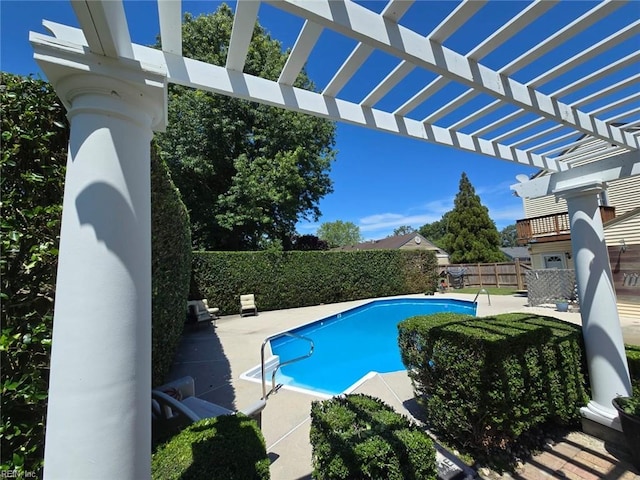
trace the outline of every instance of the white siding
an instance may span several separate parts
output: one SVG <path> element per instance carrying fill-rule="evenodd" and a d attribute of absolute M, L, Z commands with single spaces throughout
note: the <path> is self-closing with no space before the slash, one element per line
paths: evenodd
<path fill-rule="evenodd" d="M 604 231 L 607 245 L 618 245 L 623 239 L 626 244 L 640 244 L 640 211 L 636 214 L 606 227 Z"/>
<path fill-rule="evenodd" d="M 572 258 L 570 241 L 561 241 L 557 242 L 534 243 L 529 245 L 531 258 L 531 265 L 532 269 L 545 269 L 544 259 L 544 255 L 557 254 L 565 257 L 566 268 L 570 269 L 574 268 L 573 258 Z"/>
<path fill-rule="evenodd" d="M 610 205 L 615 207 L 616 216 L 620 216 L 636 208 L 640 207 L 640 176 L 634 176 L 609 182 L 607 190 L 607 196 Z"/>
<path fill-rule="evenodd" d="M 620 216 L 636 208 L 640 207 L 640 176 L 635 176 L 608 182 L 606 194 L 608 201 L 608 205 L 615 207 L 615 212 L 616 216 Z M 568 211 L 566 202 L 563 198 L 558 199 L 552 195 L 533 199 L 524 199 L 524 205 L 525 217 L 529 218 L 560 213 L 564 213 Z"/>
<path fill-rule="evenodd" d="M 532 218 L 540 216 L 564 213 L 568 211 L 567 205 L 565 199 L 557 199 L 553 195 L 532 199 L 524 199 L 525 218 Z"/>

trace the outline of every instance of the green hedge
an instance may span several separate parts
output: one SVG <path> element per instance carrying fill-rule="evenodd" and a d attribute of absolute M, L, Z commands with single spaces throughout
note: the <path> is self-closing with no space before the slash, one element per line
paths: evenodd
<path fill-rule="evenodd" d="M 250 252 L 194 252 L 193 264 L 194 280 L 190 296 L 209 299 L 209 304 L 219 307 L 223 315 L 239 313 L 239 294 L 254 293 L 260 311 L 347 301 L 365 298 L 425 292 L 434 289 L 437 265 L 435 253 L 428 251 L 386 250 L 371 250 L 350 252 L 328 251 Z"/>
<path fill-rule="evenodd" d="M 162 384 L 173 363 L 175 353 L 181 338 L 184 326 L 191 271 L 191 237 L 188 214 L 177 189 L 172 182 L 167 165 L 160 159 L 155 142 L 151 147 L 151 176 L 152 252 L 152 382 L 154 386 Z"/>
<path fill-rule="evenodd" d="M 631 379 L 636 381 L 640 381 L 640 346 L 636 345 L 625 345 L 625 350 Z"/>
<path fill-rule="evenodd" d="M 310 439 L 312 446 L 313 478 L 317 480 L 368 479 L 402 480 L 435 479 L 437 474 L 435 460 L 435 449 L 432 441 L 428 435 L 380 400 L 366 395 L 354 394 L 331 398 L 330 400 L 312 402 Z"/>
<path fill-rule="evenodd" d="M 0 431 L 2 457 L 0 471 L 33 472 L 39 477 L 44 453 L 44 431 L 49 371 L 52 323 L 64 178 L 69 135 L 65 111 L 51 86 L 42 80 L 2 73 L 0 93 L 1 145 L 1 247 L 0 260 L 2 285 L 0 291 L 0 303 L 2 311 L 2 330 L 0 342 L 2 382 L 1 405 L 2 423 Z"/>
<path fill-rule="evenodd" d="M 202 420 L 189 426 L 166 443 L 158 447 L 152 456 L 152 478 L 159 480 L 263 480 L 270 478 L 269 467 L 270 463 L 266 451 L 264 438 L 256 422 L 248 417 L 239 414 L 223 416 Z"/>
<path fill-rule="evenodd" d="M 550 317 L 517 313 L 478 318 L 454 314 L 438 314 L 407 319 L 399 324 L 399 341 L 402 358 L 412 380 L 417 395 L 423 403 L 430 427 L 451 442 L 495 459 L 508 454 L 514 445 L 524 442 L 529 433 L 549 422 L 567 426 L 580 420 L 579 409 L 588 402 L 586 363 L 581 328 Z"/>

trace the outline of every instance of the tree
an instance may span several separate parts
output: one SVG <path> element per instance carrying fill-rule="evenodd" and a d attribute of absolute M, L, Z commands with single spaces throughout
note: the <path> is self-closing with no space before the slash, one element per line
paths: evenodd
<path fill-rule="evenodd" d="M 327 242 L 320 239 L 314 235 L 307 234 L 299 236 L 296 235 L 292 240 L 291 250 L 306 251 L 328 250 L 329 246 Z"/>
<path fill-rule="evenodd" d="M 332 183 L 328 174 L 334 155 L 335 125 L 327 120 L 260 104 L 173 85 L 169 89 L 169 123 L 166 133 L 158 135 L 158 142 L 176 184 L 190 213 L 193 243 L 196 247 L 204 249 L 231 250 L 254 249 L 280 242 L 285 248 L 295 232 L 295 224 L 302 219 L 314 221 L 319 218 L 318 200 L 332 191 Z M 183 26 L 183 52 L 185 56 L 221 66 L 225 64 L 233 18 L 232 10 L 224 3 L 214 14 L 195 17 L 185 14 Z M 260 25 L 256 24 L 244 69 L 247 74 L 276 80 L 287 58 L 278 41 L 272 39 Z M 303 70 L 293 85 L 313 90 L 314 86 Z"/>
<path fill-rule="evenodd" d="M 416 231 L 413 227 L 406 225 L 402 225 L 404 226 L 400 226 L 395 229 L 394 229 L 392 237 L 393 236 L 398 236 L 407 234 L 412 233 Z"/>
<path fill-rule="evenodd" d="M 487 208 L 481 204 L 480 199 L 465 173 L 463 171 L 459 185 L 459 191 L 455 198 L 453 211 L 448 212 L 447 221 L 448 227 L 443 243 L 450 256 L 451 263 L 495 262 L 504 260 L 504 254 L 499 250 L 500 238 L 494 222 L 490 219 Z"/>
<path fill-rule="evenodd" d="M 516 224 L 511 224 L 513 225 L 509 225 L 500 231 L 500 246 L 505 247 L 514 247 L 518 246 L 517 239 L 517 233 Z"/>
<path fill-rule="evenodd" d="M 328 243 L 329 247 L 332 248 L 356 244 L 362 241 L 359 227 L 351 222 L 334 221 L 336 222 L 326 222 L 321 224 L 317 232 L 317 236 L 322 240 Z"/>
<path fill-rule="evenodd" d="M 435 245 L 439 247 L 444 249 L 443 240 L 447 232 L 448 218 L 450 212 L 446 212 L 440 220 L 424 225 L 417 230 L 423 236 L 429 240 Z"/>

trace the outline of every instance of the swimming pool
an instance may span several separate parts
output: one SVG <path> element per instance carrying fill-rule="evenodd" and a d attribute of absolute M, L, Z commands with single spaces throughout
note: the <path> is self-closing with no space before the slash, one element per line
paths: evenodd
<path fill-rule="evenodd" d="M 275 378 L 278 384 L 330 395 L 339 394 L 349 390 L 370 372 L 387 373 L 404 369 L 397 340 L 397 323 L 409 317 L 440 312 L 454 312 L 475 315 L 477 305 L 473 302 L 450 299 L 402 299 L 377 300 L 288 331 L 309 338 L 314 342 L 315 348 L 312 357 L 282 367 Z M 278 356 L 281 362 L 304 355 L 310 350 L 308 342 L 287 336 L 281 336 L 270 341 L 273 355 Z M 271 372 L 266 379 L 271 380 Z"/>

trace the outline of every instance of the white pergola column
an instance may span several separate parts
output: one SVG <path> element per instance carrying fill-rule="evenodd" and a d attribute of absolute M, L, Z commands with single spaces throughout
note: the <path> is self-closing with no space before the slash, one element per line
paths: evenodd
<path fill-rule="evenodd" d="M 151 382 L 151 235 L 150 196 L 150 144 L 153 129 L 164 116 L 164 88 L 162 83 L 152 85 L 118 80 L 112 76 L 73 72 L 65 77 L 54 67 L 50 78 L 58 94 L 67 107 L 71 128 L 65 186 L 56 292 L 45 448 L 45 479 L 142 479 L 150 477 L 151 432 L 150 394 Z"/>
<path fill-rule="evenodd" d="M 584 337 L 591 385 L 592 399 L 581 411 L 583 417 L 616 430 L 621 430 L 617 414 L 611 403 L 612 399 L 619 395 L 627 396 L 631 394 L 631 386 L 621 327 L 617 309 L 615 292 L 598 200 L 598 194 L 605 189 L 602 181 L 589 183 L 554 191 L 555 194 L 566 199 L 570 216 L 571 239 Z"/>

